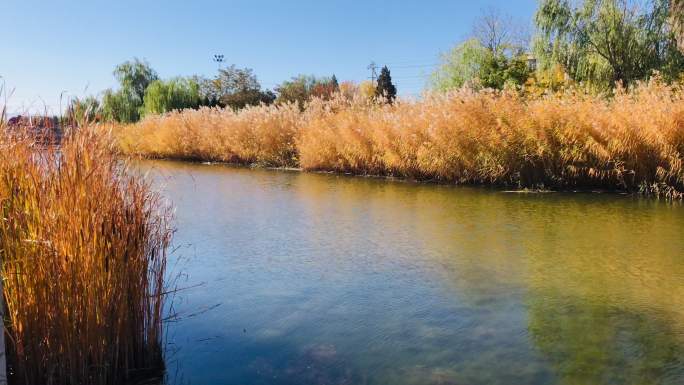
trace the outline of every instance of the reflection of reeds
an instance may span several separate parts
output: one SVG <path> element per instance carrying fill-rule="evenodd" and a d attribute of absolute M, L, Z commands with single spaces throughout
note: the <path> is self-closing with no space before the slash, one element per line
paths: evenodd
<path fill-rule="evenodd" d="M 361 174 L 393 175 L 458 183 L 490 184 L 529 188 L 575 189 L 614 189 L 678 197 L 684 192 L 684 97 L 677 87 L 665 86 L 656 80 L 628 92 L 620 90 L 610 99 L 570 92 L 538 98 L 506 93 L 460 91 L 441 95 L 428 95 L 420 101 L 399 101 L 391 105 L 373 105 L 340 97 L 330 102 L 312 101 L 302 113 L 291 106 L 253 107 L 240 112 L 211 109 L 177 112 L 149 118 L 137 124 L 118 128 L 117 134 L 122 152 L 152 157 L 226 161 L 300 167 L 309 170 L 328 170 Z"/>
<path fill-rule="evenodd" d="M 64 139 L 59 150 L 39 145 L 30 136 L 2 135 L 0 141 L 0 249 L 6 308 L 5 326 L 8 339 L 7 349 L 11 384 L 118 384 L 140 375 L 163 368 L 161 345 L 164 277 L 167 245 L 171 234 L 167 224 L 168 213 L 146 183 L 126 173 L 125 166 L 116 159 L 101 137 L 84 131 Z"/>

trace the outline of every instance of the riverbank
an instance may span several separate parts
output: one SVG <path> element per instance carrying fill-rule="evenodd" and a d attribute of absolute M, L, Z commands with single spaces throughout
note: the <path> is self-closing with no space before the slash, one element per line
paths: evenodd
<path fill-rule="evenodd" d="M 331 101 L 312 101 L 302 112 L 294 105 L 252 107 L 237 112 L 227 109 L 186 110 L 148 118 L 136 124 L 113 128 L 121 153 L 151 158 L 225 162 L 240 164 L 254 164 L 266 167 L 294 167 L 309 171 L 329 171 L 362 175 L 389 176 L 446 183 L 491 185 L 517 189 L 562 190 L 599 190 L 620 191 L 680 199 L 684 190 L 684 100 L 679 88 L 654 81 L 626 92 L 619 89 L 611 99 L 574 92 L 538 97 L 528 97 L 510 93 L 460 91 L 443 95 L 427 95 L 423 100 L 399 101 L 391 105 L 381 105 L 338 97 Z"/>

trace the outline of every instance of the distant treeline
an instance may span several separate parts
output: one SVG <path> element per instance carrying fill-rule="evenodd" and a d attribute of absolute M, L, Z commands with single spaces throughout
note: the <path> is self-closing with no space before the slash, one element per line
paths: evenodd
<path fill-rule="evenodd" d="M 73 121 L 114 121 L 122 123 L 133 123 L 150 114 L 159 114 L 175 110 L 188 109 L 196 109 L 204 106 L 230 108 L 236 110 L 252 105 L 294 103 L 302 108 L 307 101 L 313 98 L 329 99 L 337 92 L 355 92 L 359 89 L 370 98 L 381 98 L 390 102 L 396 97 L 396 88 L 392 83 L 390 72 L 387 68 L 383 68 L 377 84 L 364 84 L 360 87 L 348 82 L 340 84 L 334 74 L 330 77 L 317 77 L 310 75 L 300 75 L 282 83 L 273 91 L 262 88 L 255 74 L 248 68 L 238 68 L 234 65 L 219 69 L 217 74 L 213 79 L 200 76 L 178 77 L 166 80 L 160 79 L 157 73 L 148 62 L 137 58 L 118 65 L 113 72 L 120 85 L 117 90 L 106 90 L 100 98 L 92 96 L 81 99 L 76 98 L 71 101 L 66 115 Z"/>
<path fill-rule="evenodd" d="M 525 93 L 542 94 L 570 88 L 580 89 L 585 92 L 611 95 L 617 85 L 628 87 L 657 73 L 662 81 L 670 82 L 680 79 L 684 70 L 684 56 L 679 48 L 684 46 L 678 36 L 684 33 L 684 6 L 680 0 L 654 0 L 646 2 L 634 0 L 597 0 L 576 2 L 567 0 L 541 0 L 534 18 L 535 30 L 529 33 L 522 23 L 494 9 L 486 10 L 474 24 L 470 36 L 440 57 L 440 61 L 425 86 L 432 91 L 443 92 L 464 87 L 472 89 L 516 89 Z M 189 108 L 195 109 L 204 106 L 240 109 L 250 105 L 295 103 L 302 109 L 306 102 L 315 98 L 328 100 L 335 93 L 356 93 L 373 100 L 392 101 L 398 92 L 385 66 L 376 82 L 339 82 L 335 75 L 324 77 L 300 75 L 283 82 L 272 90 L 263 89 L 252 70 L 232 65 L 222 69 L 212 78 L 197 76 L 161 79 L 146 61 L 135 59 L 116 66 L 114 74 L 119 82 L 118 90 L 105 90 L 100 98 L 73 99 L 68 114 L 72 121 L 87 120 L 115 121 L 123 123 L 135 122 L 148 115 Z"/>

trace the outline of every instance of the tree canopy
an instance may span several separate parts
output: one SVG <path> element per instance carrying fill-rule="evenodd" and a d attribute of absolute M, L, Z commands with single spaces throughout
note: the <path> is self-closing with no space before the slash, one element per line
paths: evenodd
<path fill-rule="evenodd" d="M 110 89 L 105 91 L 102 100 L 102 111 L 105 119 L 126 123 L 134 122 L 140 119 L 146 89 L 153 82 L 158 80 L 158 76 L 155 70 L 145 61 L 136 58 L 131 61 L 127 61 L 115 67 L 113 73 L 115 77 L 119 82 L 120 88 L 116 91 Z"/>
<path fill-rule="evenodd" d="M 114 91 L 110 89 L 104 91 L 102 102 L 102 113 L 105 119 L 109 121 L 115 121 L 123 123 L 130 123 L 138 121 L 140 117 L 140 112 L 141 102 L 135 94 L 129 89 L 123 88 L 117 91 Z"/>
<path fill-rule="evenodd" d="M 684 0 L 671 0 L 670 7 L 670 17 L 669 21 L 671 25 L 676 38 L 679 50 L 684 52 Z"/>
<path fill-rule="evenodd" d="M 275 94 L 269 90 L 263 91 L 259 82 L 252 69 L 248 68 L 239 68 L 234 65 L 219 70 L 218 75 L 213 79 L 209 79 L 198 77 L 195 78 L 199 86 L 201 96 L 204 104 L 213 105 L 218 105 L 235 109 L 239 109 L 249 105 L 257 105 L 261 103 L 268 104 L 272 103 L 275 99 Z"/>
<path fill-rule="evenodd" d="M 455 47 L 450 51 L 441 55 L 441 63 L 436 71 L 432 74 L 432 83 L 434 88 L 440 91 L 446 91 L 450 89 L 459 88 L 468 85 L 474 85 L 473 82 L 478 81 L 481 69 L 487 54 L 485 47 L 476 38 L 471 38 Z"/>
<path fill-rule="evenodd" d="M 670 0 L 639 1 L 635 0 L 586 0 L 576 4 L 568 0 L 541 0 L 535 19 L 538 30 L 534 45 L 536 54 L 542 67 L 547 67 L 557 63 L 561 64 L 575 81 L 587 83 L 596 87 L 605 89 L 613 87 L 617 81 L 626 86 L 636 80 L 645 79 L 658 69 L 667 79 L 677 77 L 682 70 L 684 63 L 682 55 L 677 48 L 674 33 L 668 22 Z"/>
<path fill-rule="evenodd" d="M 522 86 L 533 71 L 528 65 L 526 54 L 528 42 L 524 28 L 516 24 L 511 17 L 502 14 L 495 10 L 491 9 L 484 12 L 480 18 L 474 23 L 472 37 L 459 44 L 450 51 L 441 55 L 440 64 L 432 76 L 431 83 L 433 89 L 444 91 L 465 86 L 477 88 L 483 87 L 501 89 L 508 85 Z"/>
<path fill-rule="evenodd" d="M 192 79 L 178 77 L 166 81 L 162 80 L 155 80 L 146 88 L 143 105 L 142 115 L 155 114 L 161 114 L 169 111 L 190 108 L 195 108 L 199 107 L 201 101 L 198 84 Z"/>
<path fill-rule="evenodd" d="M 135 58 L 133 60 L 122 63 L 115 67 L 113 74 L 119 82 L 122 89 L 127 89 L 142 102 L 145 92 L 149 84 L 159 79 L 157 72 L 145 61 Z"/>

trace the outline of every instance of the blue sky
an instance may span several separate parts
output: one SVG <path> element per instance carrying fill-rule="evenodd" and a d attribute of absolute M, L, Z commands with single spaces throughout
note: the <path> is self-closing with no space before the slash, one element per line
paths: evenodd
<path fill-rule="evenodd" d="M 42 108 L 46 104 L 53 112 L 58 110 L 60 93 L 75 96 L 98 93 L 116 83 L 111 73 L 115 65 L 134 57 L 145 58 L 164 77 L 198 74 L 212 76 L 217 68 L 211 57 L 216 53 L 224 53 L 226 62 L 253 69 L 264 87 L 269 88 L 300 73 L 328 76 L 334 73 L 341 80 L 362 81 L 370 75 L 367 67 L 371 60 L 389 66 L 400 93 L 404 95 L 419 93 L 432 66 L 437 62 L 439 53 L 447 50 L 470 33 L 473 22 L 484 9 L 495 7 L 524 23 L 531 23 L 537 0 L 403 1 L 350 0 L 344 1 L 253 1 L 165 0 L 111 1 L 1 0 L 0 5 L 0 21 L 3 37 L 0 47 L 0 76 L 14 92 L 8 104 L 11 111 Z"/>

